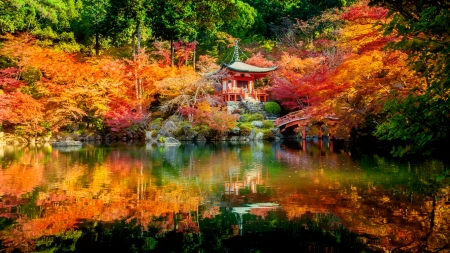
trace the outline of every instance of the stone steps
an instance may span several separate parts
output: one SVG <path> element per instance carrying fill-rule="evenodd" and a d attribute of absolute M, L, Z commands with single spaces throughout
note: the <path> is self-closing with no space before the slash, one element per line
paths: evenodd
<path fill-rule="evenodd" d="M 261 102 L 254 99 L 248 98 L 242 101 L 233 102 L 233 101 L 226 102 L 227 108 L 227 110 L 231 113 L 237 109 L 238 110 L 242 113 L 249 113 L 251 114 L 258 113 L 263 115 L 265 119 L 272 118 L 272 115 L 267 112 L 264 107 L 264 103 Z"/>

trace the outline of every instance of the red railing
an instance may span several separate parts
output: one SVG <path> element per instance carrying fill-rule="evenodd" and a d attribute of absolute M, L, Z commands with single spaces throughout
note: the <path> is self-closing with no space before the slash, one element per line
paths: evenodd
<path fill-rule="evenodd" d="M 226 101 L 229 99 L 225 97 L 228 95 L 236 96 L 237 95 L 241 96 L 241 98 L 251 97 L 257 100 L 260 100 L 261 96 L 265 96 L 263 97 L 267 98 L 268 94 L 265 90 L 252 90 L 252 92 L 246 92 L 244 89 L 240 88 L 230 88 L 232 89 L 227 89 L 218 94 L 220 94 L 224 96 L 224 100 Z"/>
<path fill-rule="evenodd" d="M 275 125 L 278 127 L 285 125 L 292 122 L 305 120 L 310 118 L 309 116 L 305 116 L 303 115 L 303 111 L 295 111 L 297 112 L 292 112 L 284 116 L 280 117 L 275 120 Z"/>

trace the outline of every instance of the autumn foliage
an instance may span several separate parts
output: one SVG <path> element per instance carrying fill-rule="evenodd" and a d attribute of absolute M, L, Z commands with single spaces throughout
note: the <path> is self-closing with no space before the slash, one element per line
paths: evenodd
<path fill-rule="evenodd" d="M 130 57 L 123 59 L 108 57 L 86 57 L 39 46 L 35 38 L 27 34 L 16 36 L 6 35 L 0 55 L 9 60 L 12 66 L 0 70 L 0 93 L 1 99 L 0 120 L 5 128 L 30 137 L 52 133 L 62 130 L 73 131 L 82 128 L 119 133 L 129 130 L 145 129 L 151 119 L 151 110 L 167 117 L 173 114 L 184 114 L 185 119 L 199 128 L 205 128 L 223 134 L 234 126 L 236 119 L 220 109 L 223 104 L 219 96 L 215 96 L 215 88 L 220 81 L 220 76 L 216 80 L 208 79 L 206 73 L 213 73 L 220 68 L 215 57 L 208 55 L 201 55 L 193 59 L 198 42 L 176 41 L 154 41 L 151 48 L 144 48 Z M 297 20 L 280 30 L 280 43 L 270 51 L 255 47 L 248 50 L 254 53 L 246 60 L 247 64 L 262 67 L 278 66 L 277 70 L 266 77 L 255 82 L 255 88 L 264 87 L 270 94 L 269 100 L 277 101 L 283 108 L 283 113 L 301 110 L 314 122 L 322 122 L 325 117 L 332 116 L 341 119 L 334 128 L 340 129 L 335 137 L 348 139 L 352 130 L 368 128 L 372 132 L 375 123 L 384 121 L 384 104 L 395 96 L 400 101 L 414 88 L 418 94 L 426 89 L 420 76 L 408 66 L 408 53 L 397 50 L 387 50 L 387 46 L 398 41 L 395 32 L 387 35 L 383 32 L 383 25 L 389 23 L 388 10 L 382 7 L 371 7 L 363 0 L 341 10 L 331 9 L 308 21 Z"/>
<path fill-rule="evenodd" d="M 17 37 L 9 37 L 3 46 L 2 55 L 11 59 L 17 66 L 4 69 L 0 72 L 1 103 L 0 120 L 6 128 L 9 126 L 18 128 L 28 136 L 32 136 L 46 132 L 57 132 L 63 127 L 71 129 L 77 129 L 81 123 L 99 130 L 104 127 L 108 127 L 113 131 L 121 131 L 136 123 L 140 123 L 144 120 L 146 112 L 158 91 L 155 82 L 172 75 L 172 69 L 168 67 L 164 68 L 150 60 L 145 52 L 131 60 L 115 60 L 110 58 L 82 59 L 77 56 L 37 46 L 32 37 L 25 35 Z"/>
<path fill-rule="evenodd" d="M 391 51 L 385 50 L 386 45 L 394 40 L 394 35 L 385 36 L 380 26 L 389 21 L 387 16 L 388 10 L 380 7 L 370 7 L 364 2 L 346 8 L 342 14 L 337 13 L 325 14 L 317 21 L 341 19 L 345 21 L 331 33 L 324 33 L 320 35 L 308 45 L 304 44 L 295 51 L 287 51 L 282 54 L 277 64 L 280 68 L 272 78 L 273 86 L 270 90 L 273 98 L 278 101 L 286 108 L 293 111 L 298 110 L 306 110 L 307 114 L 320 121 L 325 115 L 335 115 L 342 119 L 338 124 L 341 129 L 339 138 L 349 138 L 350 130 L 364 128 L 368 121 L 375 122 L 382 115 L 384 103 L 390 99 L 394 90 L 401 92 L 416 86 L 421 82 L 417 74 L 408 67 L 407 54 L 399 51 Z M 298 29 L 307 30 L 305 23 L 299 22 Z"/>

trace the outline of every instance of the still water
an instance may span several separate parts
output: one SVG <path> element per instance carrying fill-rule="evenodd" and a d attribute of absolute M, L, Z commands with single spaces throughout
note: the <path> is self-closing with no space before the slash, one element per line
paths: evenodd
<path fill-rule="evenodd" d="M 305 142 L 195 143 L 186 143 L 178 147 L 165 147 L 140 144 L 85 145 L 81 148 L 24 147 L 0 146 L 0 251 L 13 252 L 288 252 L 346 252 L 448 252 L 450 233 L 450 187 L 446 172 L 450 169 L 445 163 L 432 159 L 410 160 L 395 160 L 388 156 L 356 152 L 345 145 L 321 140 Z"/>

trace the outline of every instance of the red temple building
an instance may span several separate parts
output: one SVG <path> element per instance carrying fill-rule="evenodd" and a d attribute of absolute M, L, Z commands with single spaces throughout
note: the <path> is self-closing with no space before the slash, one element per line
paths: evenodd
<path fill-rule="evenodd" d="M 222 68 L 219 72 L 223 71 L 226 77 L 221 79 L 222 86 L 219 92 L 225 102 L 232 101 L 241 101 L 247 99 L 254 99 L 258 101 L 265 102 L 267 101 L 268 93 L 263 89 L 255 89 L 254 86 L 255 80 L 267 76 L 271 72 L 277 69 L 277 66 L 266 68 L 257 67 L 241 62 L 239 56 L 238 42 L 236 42 L 233 59 L 230 64 L 222 64 Z"/>

